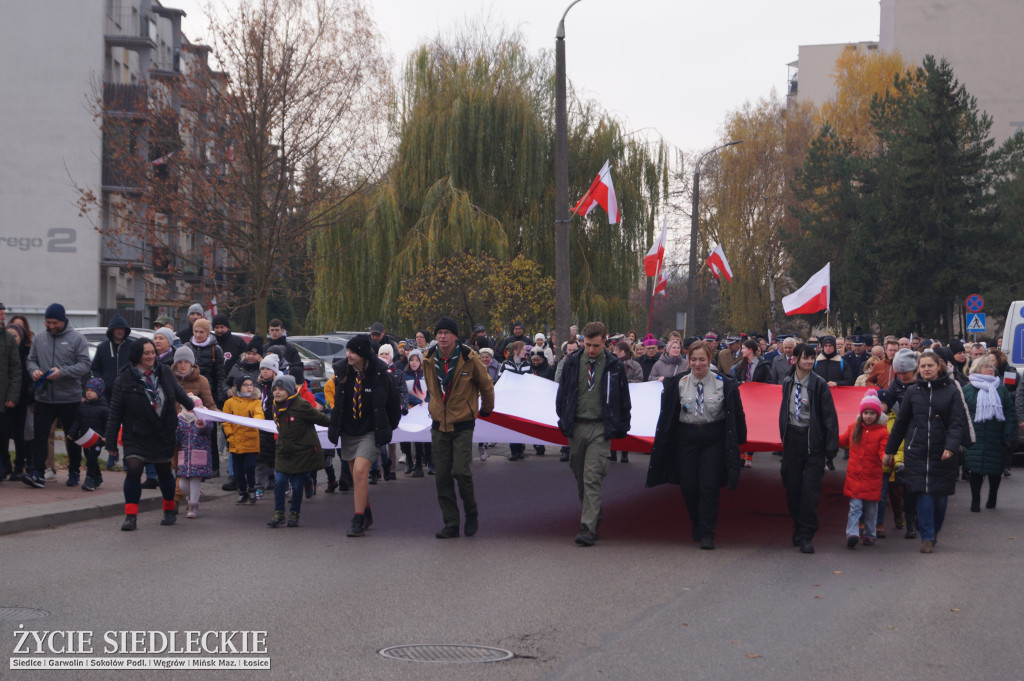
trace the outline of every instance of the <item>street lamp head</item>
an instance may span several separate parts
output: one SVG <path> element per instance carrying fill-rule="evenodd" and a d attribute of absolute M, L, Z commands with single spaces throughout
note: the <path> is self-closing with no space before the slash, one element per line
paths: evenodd
<path fill-rule="evenodd" d="M 556 33 L 556 40 L 564 40 L 565 36 L 564 23 L 565 18 L 571 8 L 582 0 L 574 0 L 566 9 L 561 19 L 560 19 Z"/>

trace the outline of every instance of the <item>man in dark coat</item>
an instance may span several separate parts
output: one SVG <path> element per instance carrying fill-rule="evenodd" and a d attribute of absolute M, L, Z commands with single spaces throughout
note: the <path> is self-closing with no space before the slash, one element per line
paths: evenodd
<path fill-rule="evenodd" d="M 177 337 L 182 345 L 187 344 L 192 337 L 194 324 L 196 320 L 202 318 L 204 315 L 203 307 L 197 303 L 190 306 L 187 311 L 188 325 L 177 332 Z"/>
<path fill-rule="evenodd" d="M 527 345 L 532 345 L 532 340 L 525 332 L 525 328 L 522 322 L 517 321 L 513 323 L 512 334 L 501 342 L 501 346 L 496 354 L 499 362 L 506 360 L 505 353 L 506 348 L 511 342 L 520 341 Z"/>
<path fill-rule="evenodd" d="M 283 346 L 283 358 L 288 366 L 287 373 L 294 377 L 299 387 L 305 379 L 304 368 L 301 357 L 295 345 L 289 342 L 287 338 L 287 332 L 281 320 L 276 318 L 271 320 L 268 325 L 268 336 L 264 344 L 268 351 L 271 346 Z"/>
<path fill-rule="evenodd" d="M 577 489 L 582 508 L 580 529 L 574 540 L 579 546 L 594 546 L 602 513 L 602 485 L 609 468 L 610 440 L 624 438 L 630 429 L 631 402 L 626 371 L 616 355 L 603 349 L 607 327 L 601 322 L 590 322 L 583 329 L 584 349 L 567 357 L 556 394 L 556 409 L 559 427 L 570 443 L 570 464 L 577 482 Z"/>
<path fill-rule="evenodd" d="M 230 323 L 226 315 L 218 314 L 213 317 L 212 328 L 217 342 L 224 354 L 224 360 L 225 376 L 229 375 L 235 363 L 241 359 L 246 349 L 246 343 L 242 338 L 231 333 Z"/>
<path fill-rule="evenodd" d="M 93 376 L 102 379 L 104 384 L 103 398 L 109 404 L 112 391 L 117 374 L 128 362 L 128 357 L 133 341 L 130 337 L 130 327 L 124 318 L 116 313 L 109 322 L 106 334 L 108 339 L 98 345 L 91 366 Z"/>
<path fill-rule="evenodd" d="M 22 381 L 22 375 L 18 337 L 8 333 L 6 325 L 6 307 L 0 302 L 0 440 L 5 448 L 0 457 L 0 480 L 11 472 L 11 464 L 9 452 L 7 449 L 13 422 L 11 413 L 16 407 L 20 397 Z"/>

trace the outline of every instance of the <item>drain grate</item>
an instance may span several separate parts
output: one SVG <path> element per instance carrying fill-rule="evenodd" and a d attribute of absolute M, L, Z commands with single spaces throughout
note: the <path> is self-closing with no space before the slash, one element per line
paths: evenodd
<path fill-rule="evenodd" d="M 11 621 L 16 622 L 26 620 L 32 620 L 47 617 L 50 613 L 46 611 L 31 608 L 11 607 L 0 607 L 0 621 Z"/>
<path fill-rule="evenodd" d="M 392 646 L 380 650 L 379 654 L 386 658 L 403 661 L 414 662 L 449 663 L 481 663 L 505 661 L 514 657 L 512 652 L 498 648 L 474 645 L 454 644 L 417 644 L 409 645 Z"/>

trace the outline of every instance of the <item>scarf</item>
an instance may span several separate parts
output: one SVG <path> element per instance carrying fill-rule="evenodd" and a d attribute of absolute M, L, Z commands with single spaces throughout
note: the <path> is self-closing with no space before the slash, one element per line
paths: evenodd
<path fill-rule="evenodd" d="M 196 347 L 208 347 L 216 342 L 215 336 L 211 334 L 205 342 L 201 343 L 197 342 L 193 336 L 189 342 Z"/>
<path fill-rule="evenodd" d="M 997 389 L 1001 383 L 999 377 L 976 373 L 972 373 L 969 378 L 970 384 L 977 389 L 975 417 L 975 422 L 982 422 L 992 420 L 1005 421 L 1001 400 Z"/>
<path fill-rule="evenodd" d="M 443 357 L 439 347 L 433 359 L 441 393 L 442 402 L 447 401 L 448 393 L 452 383 L 460 352 L 460 345 L 456 343 L 452 355 Z"/>
<path fill-rule="evenodd" d="M 157 370 L 157 365 L 155 365 L 149 372 L 145 372 L 137 366 L 134 369 L 145 389 L 148 398 L 154 411 L 159 412 L 162 400 L 161 399 L 162 394 L 157 390 L 159 381 Z"/>
<path fill-rule="evenodd" d="M 285 399 L 285 402 L 279 404 L 276 400 L 273 400 L 273 416 L 275 424 L 278 428 L 278 432 L 280 433 L 280 427 L 281 421 L 291 402 L 300 393 L 296 392 Z"/>

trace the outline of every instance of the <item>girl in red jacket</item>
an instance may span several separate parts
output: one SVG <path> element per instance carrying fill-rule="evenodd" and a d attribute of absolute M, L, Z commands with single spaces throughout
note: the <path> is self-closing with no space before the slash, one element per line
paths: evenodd
<path fill-rule="evenodd" d="M 885 424 L 886 417 L 875 389 L 867 391 L 860 404 L 860 415 L 839 438 L 839 446 L 850 451 L 843 493 L 850 498 L 850 508 L 846 531 L 848 548 L 853 549 L 859 541 L 859 522 L 863 513 L 864 523 L 864 546 L 874 546 L 876 537 L 876 515 L 882 489 L 882 462 L 888 437 L 888 430 Z"/>

